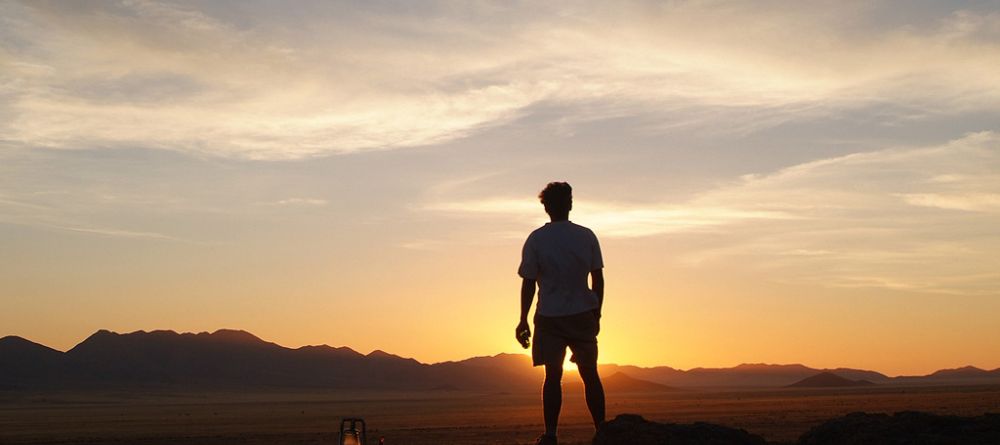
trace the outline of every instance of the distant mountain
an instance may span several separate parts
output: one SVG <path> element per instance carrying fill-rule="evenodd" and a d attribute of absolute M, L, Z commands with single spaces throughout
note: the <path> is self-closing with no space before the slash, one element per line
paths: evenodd
<path fill-rule="evenodd" d="M 879 372 L 846 368 L 837 368 L 835 369 L 824 369 L 823 371 L 832 373 L 851 380 L 865 380 L 877 384 L 890 382 L 891 378 Z"/>
<path fill-rule="evenodd" d="M 306 387 L 341 389 L 349 388 L 387 390 L 475 390 L 504 392 L 537 391 L 543 376 L 543 369 L 531 366 L 531 358 L 521 354 L 501 354 L 433 364 L 426 364 L 378 350 L 365 355 L 346 347 L 308 346 L 293 349 L 265 341 L 245 331 L 224 329 L 209 333 L 179 333 L 172 331 L 139 331 L 121 334 L 101 329 L 65 353 L 15 336 L 0 338 L 0 389 L 19 388 L 154 386 L 202 388 L 233 388 Z M 732 368 L 696 368 L 684 371 L 664 366 L 648 368 L 623 365 L 601 365 L 600 370 L 610 391 L 662 391 L 677 388 L 769 387 L 774 388 L 798 384 L 824 373 L 849 381 L 865 380 L 880 384 L 965 384 L 1000 383 L 1000 369 L 991 371 L 970 367 L 938 371 L 928 376 L 891 378 L 873 371 L 839 368 L 835 370 L 810 368 L 802 365 L 743 364 Z M 573 386 L 576 372 L 567 372 L 566 383 Z"/>
<path fill-rule="evenodd" d="M 634 378 L 620 371 L 613 374 L 602 377 L 602 385 L 607 393 L 653 393 L 660 392 L 677 391 L 678 389 L 664 385 Z M 569 381 L 563 385 L 569 391 L 582 391 L 583 387 L 582 381 L 575 379 L 566 379 Z"/>
<path fill-rule="evenodd" d="M 58 378 L 61 372 L 61 362 L 63 353 L 43 345 L 38 344 L 17 336 L 0 337 L 0 389 L 17 387 L 27 385 L 40 385 Z"/>
<path fill-rule="evenodd" d="M 29 362 L 41 361 L 44 362 L 56 360 L 63 354 L 61 352 L 48 347 L 17 336 L 7 336 L 0 339 L 0 360 L 4 360 L 2 369 L 8 370 L 12 367 Z"/>
<path fill-rule="evenodd" d="M 929 375 L 923 376 L 902 376 L 893 378 L 894 382 L 900 383 L 923 384 L 969 384 L 1000 383 L 1000 368 L 990 371 L 971 366 L 967 366 L 958 368 L 939 370 Z"/>
<path fill-rule="evenodd" d="M 676 387 L 699 387 L 704 388 L 727 387 L 779 387 L 786 386 L 821 372 L 832 372 L 853 380 L 868 380 L 874 382 L 888 382 L 890 378 L 880 373 L 873 371 L 839 368 L 834 370 L 826 369 L 816 369 L 797 364 L 783 365 L 755 363 L 751 364 L 743 364 L 730 368 L 695 368 L 685 371 L 667 367 L 641 368 L 632 366 L 602 365 L 601 370 L 606 374 L 620 371 L 640 379 Z"/>
<path fill-rule="evenodd" d="M 830 372 L 822 372 L 786 386 L 793 388 L 837 388 L 848 387 L 871 386 L 875 384 L 867 380 L 852 380 Z"/>
<path fill-rule="evenodd" d="M 991 378 L 996 376 L 1000 370 L 987 371 L 973 366 L 964 367 L 953 369 L 945 369 L 936 371 L 929 376 L 933 378 L 950 379 L 959 378 L 966 379 L 970 378 L 974 379 L 983 378 Z"/>
<path fill-rule="evenodd" d="M 428 365 L 386 353 L 373 353 L 366 357 L 348 348 L 334 348 L 327 346 L 314 346 L 292 349 L 265 341 L 245 331 L 220 330 L 212 333 L 182 334 L 171 331 L 139 331 L 127 334 L 99 331 L 65 353 L 47 354 L 39 360 L 22 360 L 0 350 L 0 364 L 10 360 L 23 361 L 21 366 L 48 377 L 44 379 L 24 379 L 24 373 L 0 372 L 0 385 L 9 387 L 36 386 L 88 387 L 96 386 L 155 385 L 228 388 L 296 386 L 305 387 L 394 389 L 418 389 L 439 386 L 449 382 L 435 376 Z M 34 354 L 41 354 L 40 349 L 36 348 Z"/>

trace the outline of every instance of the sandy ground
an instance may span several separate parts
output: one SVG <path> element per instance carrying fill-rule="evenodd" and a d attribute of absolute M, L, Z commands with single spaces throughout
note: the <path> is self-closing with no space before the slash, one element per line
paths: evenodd
<path fill-rule="evenodd" d="M 335 444 L 340 417 L 364 417 L 368 423 L 370 438 L 386 437 L 386 445 L 530 444 L 541 430 L 540 396 L 533 394 L 492 394 L 453 392 L 377 393 L 315 391 L 229 392 L 167 392 L 160 390 L 134 390 L 126 391 L 0 392 L 0 444 L 74 443 L 159 445 L 164 444 Z M 890 412 L 909 410 L 965 415 L 1000 412 L 1000 386 L 973 387 L 899 387 L 840 390 L 800 390 L 690 391 L 654 394 L 608 394 L 608 417 L 621 413 L 638 413 L 651 420 L 682 423 L 704 421 L 742 428 L 772 441 L 791 442 L 812 426 L 830 418 L 855 411 Z M 581 393 L 565 395 L 560 434 L 562 444 L 589 443 L 592 430 Z"/>

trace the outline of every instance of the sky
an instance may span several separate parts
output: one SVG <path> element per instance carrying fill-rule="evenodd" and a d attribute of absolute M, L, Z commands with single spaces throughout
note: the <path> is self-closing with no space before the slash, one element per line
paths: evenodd
<path fill-rule="evenodd" d="M 526 234 L 547 221 L 536 194 L 551 180 L 568 181 L 574 188 L 573 221 L 596 231 L 603 249 L 607 284 L 600 362 L 687 369 L 763 362 L 874 369 L 894 376 L 962 366 L 1000 367 L 1000 26 L 1000 1 L 637 2 L 276 2 L 220 1 L 209 2 L 0 2 L 0 335 L 18 335 L 65 351 L 98 329 L 204 331 L 236 327 L 289 347 L 318 344 L 387 351 L 429 363 L 519 350 L 512 333 L 518 318 L 518 261 Z"/>

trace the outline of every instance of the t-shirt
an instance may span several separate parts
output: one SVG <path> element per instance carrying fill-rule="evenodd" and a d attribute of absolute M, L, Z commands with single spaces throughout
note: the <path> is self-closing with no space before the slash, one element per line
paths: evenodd
<path fill-rule="evenodd" d="M 522 260 L 517 273 L 523 278 L 537 280 L 539 289 L 536 314 L 544 316 L 560 316 L 573 315 L 598 308 L 599 304 L 597 296 L 590 288 L 588 278 L 591 271 L 603 268 L 602 256 L 597 237 L 590 229 L 567 221 L 547 223 L 530 234 L 525 242 L 522 252 Z"/>

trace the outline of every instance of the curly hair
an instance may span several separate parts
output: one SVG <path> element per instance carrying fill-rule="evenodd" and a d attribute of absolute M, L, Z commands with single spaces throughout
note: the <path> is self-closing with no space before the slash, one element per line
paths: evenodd
<path fill-rule="evenodd" d="M 551 182 L 537 195 L 544 206 L 547 213 L 551 215 L 556 215 L 567 214 L 572 208 L 572 188 L 567 182 Z"/>

